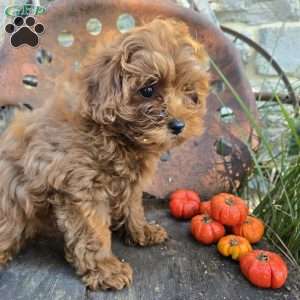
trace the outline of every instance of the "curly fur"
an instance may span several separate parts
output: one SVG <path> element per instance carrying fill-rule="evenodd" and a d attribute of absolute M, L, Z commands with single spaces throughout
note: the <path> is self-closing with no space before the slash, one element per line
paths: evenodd
<path fill-rule="evenodd" d="M 111 250 L 111 230 L 124 229 L 128 240 L 137 245 L 143 246 L 161 243 L 166 240 L 167 234 L 161 226 L 147 224 L 142 204 L 142 192 L 153 176 L 158 159 L 163 152 L 202 132 L 203 126 L 202 122 L 205 111 L 205 101 L 208 91 L 207 56 L 202 46 L 191 37 L 186 25 L 172 20 L 156 20 L 117 37 L 110 45 L 95 48 L 87 61 L 77 84 L 73 84 L 68 92 L 61 91 L 43 107 L 32 112 L 20 112 L 1 138 L 0 153 L 0 265 L 4 265 L 17 253 L 27 240 L 50 229 L 64 234 L 66 257 L 89 287 L 93 289 L 122 288 L 131 284 L 132 278 L 131 267 L 114 256 Z M 181 135 L 172 134 L 168 128 L 168 122 L 174 118 L 184 120 L 186 125 Z M 138 91 L 148 84 L 155 87 L 155 95 L 150 99 L 143 97 Z"/>

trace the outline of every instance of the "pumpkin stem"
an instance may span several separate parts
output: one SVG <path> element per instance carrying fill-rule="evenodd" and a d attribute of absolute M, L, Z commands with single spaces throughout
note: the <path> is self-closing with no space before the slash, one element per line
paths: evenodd
<path fill-rule="evenodd" d="M 230 205 L 228 206 L 233 206 L 234 202 L 232 198 L 229 198 L 225 200 L 225 204 Z"/>
<path fill-rule="evenodd" d="M 260 253 L 257 257 L 257 259 L 261 261 L 265 261 L 265 262 L 269 260 L 268 254 L 267 256 L 266 254 L 262 252 L 263 253 Z"/>
<path fill-rule="evenodd" d="M 230 246 L 235 246 L 239 245 L 239 244 L 238 240 L 234 239 L 231 239 L 230 242 Z"/>
<path fill-rule="evenodd" d="M 203 222 L 206 224 L 208 224 L 212 222 L 212 220 L 210 216 L 206 214 L 203 216 Z"/>

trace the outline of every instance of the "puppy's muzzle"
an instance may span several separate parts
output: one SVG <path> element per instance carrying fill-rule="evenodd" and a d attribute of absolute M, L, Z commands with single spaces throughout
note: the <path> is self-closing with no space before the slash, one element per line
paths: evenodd
<path fill-rule="evenodd" d="M 177 135 L 181 133 L 183 130 L 185 126 L 185 123 L 181 120 L 176 119 L 172 119 L 168 124 L 168 127 L 172 133 L 173 134 Z"/>

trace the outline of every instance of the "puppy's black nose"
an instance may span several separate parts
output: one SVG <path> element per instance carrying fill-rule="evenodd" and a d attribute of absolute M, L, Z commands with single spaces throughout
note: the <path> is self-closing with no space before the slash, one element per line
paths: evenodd
<path fill-rule="evenodd" d="M 185 126 L 185 123 L 183 121 L 176 119 L 172 119 L 168 124 L 169 129 L 173 132 L 172 133 L 177 135 L 181 133 Z"/>

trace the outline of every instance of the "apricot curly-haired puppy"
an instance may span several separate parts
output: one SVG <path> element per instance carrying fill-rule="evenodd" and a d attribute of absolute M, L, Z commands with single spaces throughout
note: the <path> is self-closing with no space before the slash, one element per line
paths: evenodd
<path fill-rule="evenodd" d="M 146 223 L 142 201 L 142 192 L 153 176 L 158 160 L 163 152 L 202 132 L 205 102 L 208 92 L 207 56 L 202 46 L 192 38 L 186 25 L 172 20 L 156 20 L 118 36 L 111 44 L 96 49 L 82 72 L 78 87 L 67 94 L 62 91 L 43 107 L 32 112 L 20 112 L 1 138 L 0 155 L 0 265 L 4 265 L 17 253 L 27 240 L 45 231 L 48 225 L 64 234 L 66 259 L 73 265 L 85 284 L 92 289 L 120 289 L 132 283 L 132 270 L 128 263 L 120 261 L 111 251 L 111 230 L 122 229 L 132 244 L 143 246 L 154 245 L 164 242 L 167 237 L 166 231 L 158 225 Z"/>

